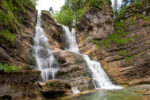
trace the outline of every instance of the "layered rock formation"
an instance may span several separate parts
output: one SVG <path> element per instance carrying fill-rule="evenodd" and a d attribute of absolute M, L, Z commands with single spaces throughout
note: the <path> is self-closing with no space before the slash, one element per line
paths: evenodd
<path fill-rule="evenodd" d="M 69 95 L 73 92 L 71 90 L 71 86 L 67 81 L 59 80 L 52 80 L 44 82 L 37 82 L 40 75 L 40 73 L 39 71 L 35 71 L 19 72 L 2 72 L 1 70 L 0 75 L 0 79 L 1 77 L 0 84 L 1 88 L 0 89 L 0 100 L 28 100 L 26 99 L 33 100 L 43 100 L 48 99 L 57 100 L 55 99 L 59 98 L 58 100 L 62 97 Z"/>
<path fill-rule="evenodd" d="M 149 19 L 150 15 L 149 16 L 150 10 L 150 5 L 149 1 L 145 0 L 142 2 L 134 4 L 123 10 L 115 23 L 115 31 L 112 35 L 107 35 L 107 32 L 111 33 L 113 32 L 112 9 L 108 7 L 106 8 L 110 10 L 102 9 L 104 10 L 106 14 L 100 16 L 107 18 L 109 19 L 104 21 L 104 20 L 105 19 L 99 17 L 99 21 L 92 21 L 88 24 L 92 17 L 86 17 L 87 15 L 90 16 L 89 14 L 93 15 L 93 11 L 89 12 L 90 11 L 89 9 L 85 15 L 84 15 L 86 19 L 83 18 L 86 24 L 82 23 L 81 24 L 80 26 L 90 26 L 83 29 L 77 28 L 78 32 L 78 41 L 80 48 L 81 51 L 86 54 L 90 55 L 90 57 L 101 62 L 104 68 L 112 78 L 114 81 L 120 84 L 131 84 L 148 83 L 150 82 L 149 75 L 149 47 L 150 17 Z M 103 21 L 105 22 L 101 24 L 101 23 L 97 24 L 104 27 L 106 25 L 110 28 L 102 28 L 108 30 L 106 31 L 101 31 L 97 33 L 101 34 L 101 32 L 106 33 L 106 36 L 98 39 L 93 37 L 96 33 L 94 29 L 99 28 L 97 29 L 101 29 L 100 27 L 96 26 L 94 26 L 90 28 L 91 25 L 95 24 L 95 22 L 100 22 Z M 95 13 L 96 15 L 100 15 L 99 13 Z M 105 24 L 109 21 L 109 25 Z M 111 24 L 111 29 L 110 27 Z"/>
<path fill-rule="evenodd" d="M 112 44 L 111 48 L 105 48 L 103 52 L 104 62 L 104 66 L 108 72 L 114 79 L 117 83 L 124 84 L 131 84 L 148 83 L 150 82 L 149 75 L 150 77 L 149 70 L 150 70 L 149 67 L 150 66 L 149 61 L 150 60 L 149 55 L 150 50 L 149 43 L 150 43 L 149 39 L 150 35 L 149 36 L 150 30 L 150 14 L 149 16 L 150 10 L 149 12 L 150 6 L 150 2 L 145 0 L 142 1 L 144 2 L 141 3 L 132 5 L 125 9 L 124 13 L 123 11 L 123 16 L 120 17 L 120 25 L 123 24 L 124 33 L 125 32 L 128 34 L 122 37 L 128 41 L 126 44 L 122 45 L 116 45 Z"/>
<path fill-rule="evenodd" d="M 39 91 L 39 88 L 37 84 L 36 83 L 39 77 L 40 73 L 39 71 L 32 71 L 30 72 L 0 72 L 0 100 L 13 100 L 18 99 L 18 100 L 30 98 L 31 99 L 39 98 L 41 95 Z"/>

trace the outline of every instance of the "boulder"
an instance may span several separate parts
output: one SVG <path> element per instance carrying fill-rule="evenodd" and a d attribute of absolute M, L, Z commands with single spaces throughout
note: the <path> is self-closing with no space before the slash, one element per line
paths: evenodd
<path fill-rule="evenodd" d="M 69 82 L 62 80 L 50 80 L 46 82 L 45 81 L 43 85 L 43 83 L 39 83 L 42 89 L 41 88 L 41 92 L 44 98 L 52 98 L 50 99 L 54 98 L 58 98 L 59 96 L 59 98 L 63 96 L 71 94 L 72 90 L 71 92 L 71 84 L 70 86 Z"/>

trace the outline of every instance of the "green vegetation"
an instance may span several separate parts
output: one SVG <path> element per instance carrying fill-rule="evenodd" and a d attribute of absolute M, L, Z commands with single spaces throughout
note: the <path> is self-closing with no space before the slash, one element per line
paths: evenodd
<path fill-rule="evenodd" d="M 126 50 L 123 50 L 119 52 L 119 55 L 122 56 L 128 55 L 130 53 Z"/>
<path fill-rule="evenodd" d="M 23 20 L 24 22 L 23 16 L 27 16 L 28 14 L 28 10 L 26 9 L 31 9 L 31 10 L 35 8 L 35 0 L 2 0 L 0 4 L 0 28 L 1 26 L 0 31 L 0 38 L 1 36 L 0 42 L 6 42 L 4 41 L 10 42 L 14 42 L 15 37 L 15 33 L 21 28 L 23 28 L 23 22 L 24 24 Z M 20 15 L 21 14 L 23 15 Z"/>
<path fill-rule="evenodd" d="M 71 26 L 72 22 L 73 24 L 73 19 L 75 18 L 73 10 L 69 9 L 67 9 L 61 12 L 56 14 L 57 15 L 53 17 L 58 20 L 56 21 L 61 24 Z"/>
<path fill-rule="evenodd" d="M 137 1 L 128 6 L 123 8 L 118 14 L 115 15 L 117 15 L 114 20 L 115 20 L 115 26 L 114 24 L 115 30 L 115 32 L 114 33 L 109 35 L 106 39 L 100 41 L 94 40 L 90 41 L 96 44 L 98 48 L 105 47 L 110 48 L 113 44 L 118 46 L 122 45 L 126 45 L 130 42 L 132 42 L 132 41 L 135 37 L 128 38 L 126 37 L 129 33 L 130 32 L 126 32 L 125 29 L 125 28 L 127 25 L 131 25 L 136 23 L 137 18 L 138 18 L 142 19 L 141 18 L 148 22 L 150 22 L 150 18 L 142 15 L 140 14 L 136 14 L 131 17 L 127 19 L 123 18 L 125 17 L 125 13 L 129 11 L 130 13 L 132 10 L 133 14 L 137 9 L 143 9 L 146 4 L 149 3 L 150 3 L 150 1 L 149 1 L 143 0 L 145 1 Z M 126 55 L 129 53 L 125 51 L 121 51 L 120 54 L 120 55 L 124 56 L 122 55 Z"/>
<path fill-rule="evenodd" d="M 58 23 L 63 24 L 69 26 L 71 26 L 72 25 L 74 20 L 77 21 L 79 21 L 87 10 L 88 10 L 88 8 L 102 9 L 102 5 L 104 5 L 109 2 L 110 4 L 110 1 L 108 0 L 66 0 L 65 5 L 62 7 L 60 12 L 56 12 L 54 15 L 54 17 L 57 21 Z"/>
<path fill-rule="evenodd" d="M 125 33 L 124 27 L 125 29 L 125 26 L 128 21 L 129 20 L 125 20 L 121 22 L 116 22 L 114 26 L 115 28 L 115 32 L 114 33 L 109 35 L 106 39 L 100 41 L 94 40 L 90 41 L 96 44 L 99 48 L 104 47 L 110 48 L 112 44 L 116 44 L 118 46 L 122 45 L 126 45 L 132 40 L 129 38 L 124 37 L 126 36 L 130 33 L 126 32 Z"/>
<path fill-rule="evenodd" d="M 119 46 L 120 45 L 125 45 L 129 43 L 129 39 L 124 38 L 119 35 L 116 34 L 112 34 L 110 35 L 104 40 L 99 41 L 95 40 L 91 41 L 94 43 L 99 47 L 101 48 L 102 47 L 106 47 L 110 48 L 112 44 L 115 44 Z"/>
<path fill-rule="evenodd" d="M 136 55 L 132 55 L 134 56 L 129 56 L 125 57 L 125 61 L 126 59 L 127 61 L 132 59 L 136 57 Z"/>
<path fill-rule="evenodd" d="M 42 10 L 41 14 L 42 12 L 42 16 L 43 14 L 48 16 L 51 17 L 50 13 L 48 12 L 50 11 Z"/>
<path fill-rule="evenodd" d="M 18 72 L 19 70 L 20 69 L 16 66 L 3 64 L 0 64 L 0 71 L 11 72 Z"/>
<path fill-rule="evenodd" d="M 119 21 L 119 20 L 124 18 L 125 16 L 125 12 L 129 11 L 130 13 L 132 10 L 133 13 L 136 12 L 137 9 L 141 9 L 140 10 L 144 8 L 149 2 L 150 4 L 150 0 L 139 0 L 141 1 L 137 0 L 136 1 L 132 3 L 128 6 L 123 6 L 120 11 L 116 19 L 115 20 Z"/>
<path fill-rule="evenodd" d="M 15 38 L 14 34 L 12 33 L 8 30 L 3 30 L 1 31 L 0 32 L 0 37 L 2 37 L 8 41 L 14 42 L 14 38 Z"/>
<path fill-rule="evenodd" d="M 144 16 L 140 14 L 136 14 L 136 18 L 139 19 L 143 19 L 148 22 L 150 22 L 150 17 Z"/>

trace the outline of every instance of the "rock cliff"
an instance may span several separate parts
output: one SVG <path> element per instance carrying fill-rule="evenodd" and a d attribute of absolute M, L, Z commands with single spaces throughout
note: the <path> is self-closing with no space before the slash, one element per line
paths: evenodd
<path fill-rule="evenodd" d="M 34 5 L 30 2 L 30 0 L 23 1 L 19 0 L 11 0 L 5 1 L 7 0 L 1 0 L 0 3 L 0 63 L 7 64 L 15 65 L 23 67 L 23 69 L 25 69 L 29 66 L 32 65 L 32 61 L 30 61 L 31 53 L 32 55 L 32 50 L 30 49 L 32 45 L 32 36 L 34 31 L 34 27 L 36 23 L 37 12 Z"/>
<path fill-rule="evenodd" d="M 120 41 L 122 41 L 123 40 L 127 42 L 122 44 L 111 44 L 111 47 L 106 49 L 106 48 L 102 50 L 103 52 L 103 60 L 104 66 L 109 74 L 113 77 L 116 82 L 120 84 L 129 84 L 134 85 L 132 84 L 148 83 L 150 82 L 149 75 L 150 77 L 149 70 L 149 59 L 150 61 L 149 55 L 150 49 L 149 45 L 150 21 L 150 2 L 146 0 L 143 0 L 143 2 L 137 3 L 130 6 L 124 9 L 118 19 L 119 21 L 120 22 L 116 22 L 115 28 L 116 26 L 116 32 L 119 31 L 123 30 L 125 32 L 121 33 L 125 35 L 123 36 L 122 36 Z"/>
<path fill-rule="evenodd" d="M 106 1 L 99 4 L 100 6 L 100 8 L 92 7 L 87 9 L 84 14 L 80 21 L 76 26 L 77 35 L 78 43 L 81 53 L 85 54 L 89 54 L 87 55 L 91 56 L 91 54 L 94 60 L 99 60 L 96 58 L 98 58 L 100 53 L 98 49 L 96 47 L 91 41 L 94 40 L 100 40 L 105 39 L 108 35 L 113 33 L 114 31 L 113 23 L 114 25 L 113 18 L 113 13 L 111 5 L 111 2 L 110 2 L 106 0 Z"/>
<path fill-rule="evenodd" d="M 103 14 L 95 13 L 96 16 L 100 16 L 98 21 L 91 21 L 91 18 L 95 19 L 95 16 L 91 17 L 93 15 L 93 11 L 89 12 L 91 10 L 87 10 L 87 14 L 86 12 L 83 18 L 84 22 L 84 24 L 81 19 L 80 27 L 81 25 L 85 26 L 86 27 L 81 29 L 77 27 L 78 33 L 78 43 L 80 47 L 81 52 L 82 52 L 91 56 L 90 57 L 96 60 L 101 62 L 103 66 L 106 71 L 114 81 L 120 84 L 131 84 L 148 83 L 150 82 L 149 75 L 149 49 L 150 17 L 150 2 L 146 0 L 141 1 L 143 2 L 139 2 L 129 6 L 122 11 L 120 13 L 119 17 L 113 23 L 112 16 L 112 10 L 110 6 L 104 9 L 102 10 L 104 10 L 106 14 Z M 101 31 L 96 33 L 100 35 L 95 37 L 98 37 L 94 39 L 95 33 L 95 29 L 101 29 L 99 26 L 102 26 L 103 31 Z M 107 35 L 98 39 L 97 38 L 100 36 L 104 36 L 99 34 L 101 34 L 101 32 Z M 102 22 L 103 20 L 103 23 L 96 24 L 98 25 L 97 27 L 94 22 Z M 94 24 L 95 26 L 90 26 Z M 113 26 L 114 28 L 116 30 L 113 30 Z M 98 11 L 101 12 L 103 11 Z M 106 18 L 105 20 L 103 19 Z M 108 27 L 110 28 L 105 28 Z"/>

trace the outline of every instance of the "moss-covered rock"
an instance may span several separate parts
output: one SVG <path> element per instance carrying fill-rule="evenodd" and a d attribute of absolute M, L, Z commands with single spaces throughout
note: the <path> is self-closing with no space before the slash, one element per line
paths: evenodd
<path fill-rule="evenodd" d="M 28 58 L 28 49 L 30 48 L 31 44 L 30 40 L 31 40 L 34 30 L 34 27 L 36 22 L 37 12 L 34 4 L 33 3 L 34 0 L 23 0 L 25 1 L 19 0 L 1 0 L 0 3 L 0 63 L 7 64 L 12 64 L 18 66 L 29 66 L 30 62 Z"/>

